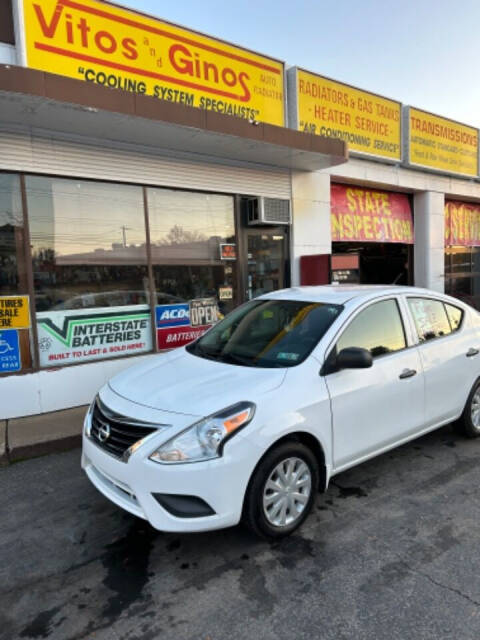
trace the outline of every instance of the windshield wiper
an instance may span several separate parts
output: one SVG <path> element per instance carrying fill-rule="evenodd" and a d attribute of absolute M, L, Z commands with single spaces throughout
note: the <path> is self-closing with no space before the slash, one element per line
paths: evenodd
<path fill-rule="evenodd" d="M 221 353 L 220 355 L 222 362 L 229 362 L 235 364 L 240 364 L 244 366 L 256 366 L 252 360 L 230 353 Z"/>
<path fill-rule="evenodd" d="M 206 351 L 203 347 L 201 347 L 199 343 L 196 343 L 192 352 L 197 356 L 216 361 L 222 360 L 219 356 L 221 354 Z"/>

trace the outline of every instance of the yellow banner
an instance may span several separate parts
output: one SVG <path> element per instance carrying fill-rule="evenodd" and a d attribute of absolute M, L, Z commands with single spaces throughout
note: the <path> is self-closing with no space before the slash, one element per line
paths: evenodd
<path fill-rule="evenodd" d="M 29 296 L 0 296 L 0 329 L 28 329 L 31 325 L 30 321 L 29 300 Z"/>
<path fill-rule="evenodd" d="M 302 70 L 297 69 L 298 129 L 303 131 L 347 141 L 349 150 L 399 161 L 401 158 L 401 104 L 396 102 Z"/>
<path fill-rule="evenodd" d="M 27 65 L 33 68 L 132 92 L 156 97 L 160 99 L 248 119 L 284 126 L 284 88 L 282 63 L 237 47 L 131 11 L 93 0 L 23 0 L 24 11 Z"/>
<path fill-rule="evenodd" d="M 409 163 L 451 173 L 455 173 L 470 176 L 478 176 L 478 130 L 474 128 L 417 109 L 409 108 Z"/>

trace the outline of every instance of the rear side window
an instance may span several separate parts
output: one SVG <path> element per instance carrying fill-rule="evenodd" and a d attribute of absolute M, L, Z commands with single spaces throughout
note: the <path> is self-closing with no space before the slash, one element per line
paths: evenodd
<path fill-rule="evenodd" d="M 342 334 L 337 343 L 337 353 L 347 347 L 359 347 L 369 350 L 373 357 L 397 351 L 406 347 L 406 339 L 398 306 L 395 300 L 385 300 L 371 305 L 356 316 Z"/>
<path fill-rule="evenodd" d="M 452 331 L 444 304 L 440 301 L 427 298 L 408 298 L 408 302 L 415 324 L 418 336 L 421 342 L 425 342 L 429 340 L 449 335 Z"/>
<path fill-rule="evenodd" d="M 463 311 L 455 306 L 449 304 L 445 304 L 446 311 L 451 325 L 452 332 L 457 331 L 460 327 L 462 323 L 463 317 Z"/>

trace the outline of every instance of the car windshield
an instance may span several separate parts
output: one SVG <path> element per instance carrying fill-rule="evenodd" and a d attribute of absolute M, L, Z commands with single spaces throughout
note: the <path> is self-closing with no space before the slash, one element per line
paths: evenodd
<path fill-rule="evenodd" d="M 300 364 L 310 353 L 343 309 L 342 305 L 293 300 L 272 300 L 256 300 L 245 304 L 232 312 L 202 337 L 187 347 L 188 352 L 200 357 L 238 365 L 258 367 L 290 367 Z"/>

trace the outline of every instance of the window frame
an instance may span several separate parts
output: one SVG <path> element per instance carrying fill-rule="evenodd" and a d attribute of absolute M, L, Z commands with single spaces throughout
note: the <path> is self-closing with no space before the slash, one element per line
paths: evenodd
<path fill-rule="evenodd" d="M 405 297 L 405 301 L 411 325 L 413 336 L 416 341 L 416 346 L 420 346 L 448 338 L 453 335 L 458 333 L 463 330 L 465 324 L 466 310 L 460 306 L 452 303 L 442 298 L 438 298 L 430 295 L 407 294 Z M 436 336 L 427 340 L 422 340 L 419 336 L 413 313 L 410 307 L 409 300 L 412 299 L 420 299 L 432 301 L 440 303 L 443 307 L 451 331 L 448 334 L 440 336 Z M 460 325 L 457 329 L 453 329 L 446 307 L 447 304 L 460 310 L 462 314 Z"/>
<path fill-rule="evenodd" d="M 398 310 L 405 342 L 405 347 L 392 352 L 372 356 L 374 362 L 379 359 L 393 356 L 415 346 L 412 342 L 412 337 L 406 319 L 404 306 L 400 297 L 395 295 L 385 295 L 387 296 L 367 301 L 346 318 L 344 322 L 330 342 L 325 352 L 326 354 L 321 371 L 321 375 L 329 375 L 339 371 L 334 362 L 337 354 L 337 346 L 338 342 L 341 337 L 358 315 L 372 306 L 378 303 L 390 301 L 394 301 Z"/>

